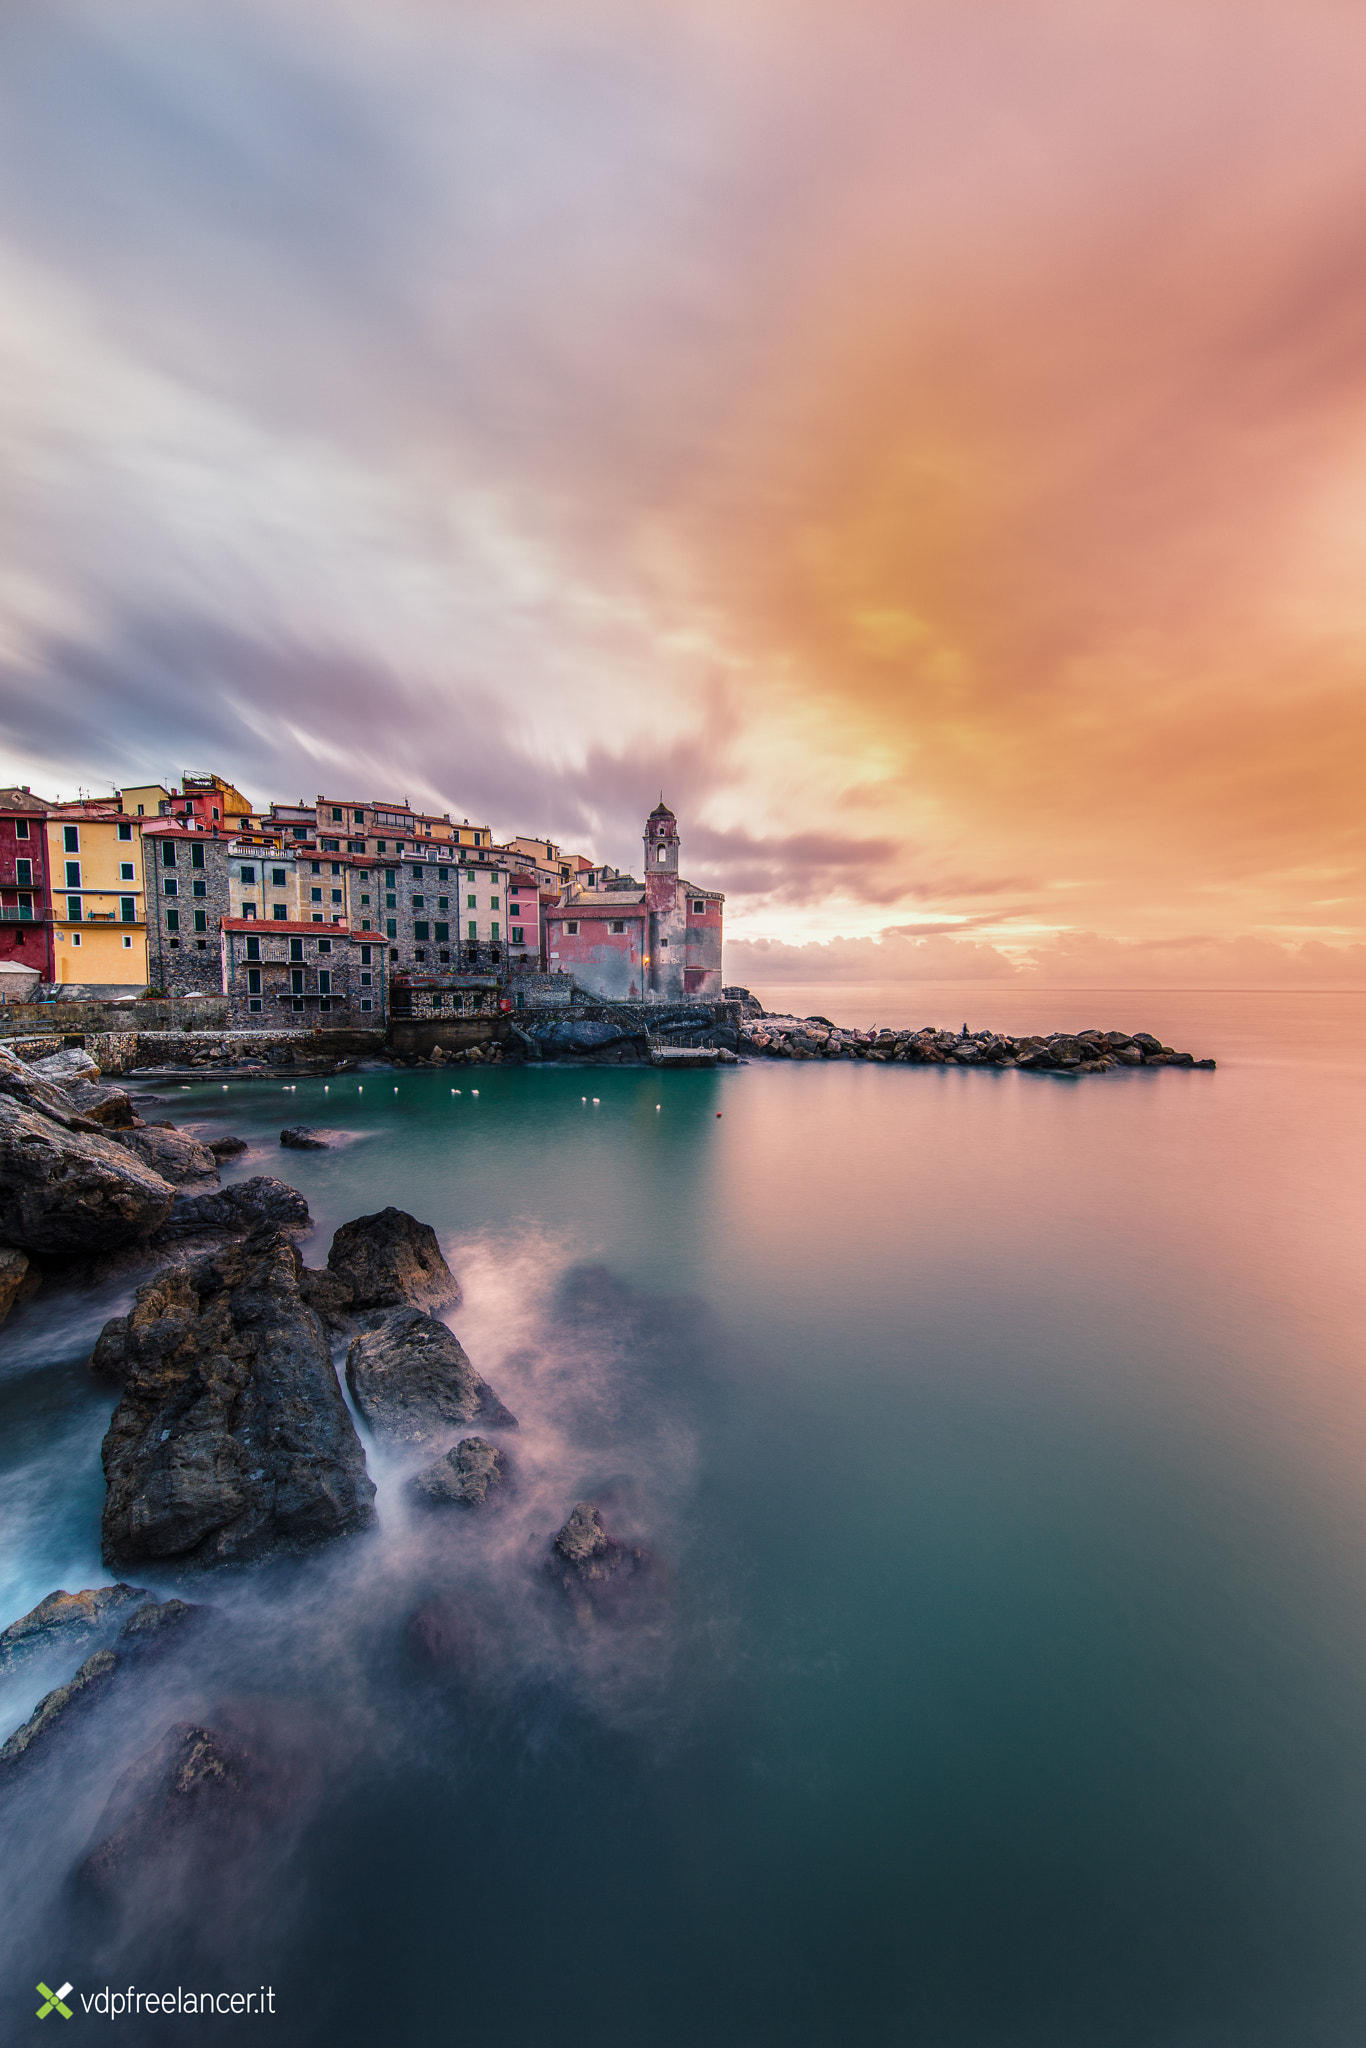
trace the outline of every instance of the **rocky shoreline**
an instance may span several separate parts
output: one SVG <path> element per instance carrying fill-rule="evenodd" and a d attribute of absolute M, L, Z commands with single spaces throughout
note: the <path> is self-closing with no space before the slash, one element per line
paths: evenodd
<path fill-rule="evenodd" d="M 1142 1067 L 1178 1067 L 1214 1071 L 1216 1060 L 1178 1051 L 1150 1033 L 1087 1028 L 1073 1033 L 1006 1035 L 987 1030 L 970 1032 L 965 1024 L 958 1034 L 929 1025 L 914 1029 L 843 1030 L 823 1017 L 800 1018 L 763 1013 L 747 1018 L 738 1031 L 739 1050 L 750 1056 L 801 1060 L 846 1059 L 928 1066 L 952 1065 L 1076 1075 Z"/>

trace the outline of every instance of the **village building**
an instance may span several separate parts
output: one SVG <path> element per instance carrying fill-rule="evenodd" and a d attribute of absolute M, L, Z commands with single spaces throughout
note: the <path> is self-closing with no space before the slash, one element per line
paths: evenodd
<path fill-rule="evenodd" d="M 13 963 L 36 971 L 41 981 L 51 982 L 54 977 L 53 907 L 50 892 L 45 824 L 47 805 L 24 786 L 0 790 L 0 963 Z"/>
<path fill-rule="evenodd" d="M 222 993 L 219 937 L 223 918 L 232 912 L 232 864 L 239 842 L 204 826 L 192 813 L 148 818 L 137 829 L 141 838 L 147 922 L 148 977 L 150 985 L 170 995 Z"/>
<path fill-rule="evenodd" d="M 182 777 L 180 790 L 168 789 L 160 784 L 132 786 L 119 790 L 116 800 L 126 815 L 152 818 L 174 816 L 223 831 L 247 829 L 252 814 L 249 800 L 232 784 L 216 774 L 193 774 L 186 772 Z"/>
<path fill-rule="evenodd" d="M 402 857 L 406 851 L 424 852 L 428 847 L 454 854 L 459 848 L 488 849 L 492 842 L 491 828 L 470 825 L 468 819 L 456 825 L 448 814 L 426 814 L 405 805 L 319 796 L 315 808 L 316 837 L 323 852 L 346 852 L 378 859 Z"/>
<path fill-rule="evenodd" d="M 45 821 L 47 872 L 51 878 L 53 909 L 53 982 L 122 989 L 147 986 L 148 961 L 140 822 L 122 816 L 113 799 L 48 806 Z"/>
<path fill-rule="evenodd" d="M 220 986 L 228 998 L 230 1021 L 237 1026 L 300 1028 L 313 1023 L 335 1028 L 347 1025 L 373 1027 L 382 1022 L 387 1012 L 384 946 L 372 936 L 329 925 L 321 930 L 313 922 L 224 918 L 220 939 Z"/>
<path fill-rule="evenodd" d="M 690 997 L 718 999 L 722 989 L 723 893 L 693 885 L 679 874 L 680 843 L 676 818 L 662 800 L 647 820 L 644 840 L 645 876 L 643 883 L 614 869 L 592 868 L 545 913 L 547 968 L 572 974 L 580 986 L 602 996 L 622 1000 L 678 1001 Z"/>

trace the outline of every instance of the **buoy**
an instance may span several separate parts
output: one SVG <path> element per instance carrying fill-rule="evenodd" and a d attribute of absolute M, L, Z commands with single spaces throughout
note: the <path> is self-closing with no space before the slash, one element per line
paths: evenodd
<path fill-rule="evenodd" d="M 587 1105 L 588 1098 L 584 1097 L 581 1097 L 581 1103 Z"/>
<path fill-rule="evenodd" d="M 398 1093 L 399 1091 L 397 1086 L 395 1086 L 393 1092 Z"/>
<path fill-rule="evenodd" d="M 593 1103 L 594 1107 L 599 1105 L 600 1099 L 598 1098 L 592 1098 Z"/>
<path fill-rule="evenodd" d="M 363 1084 L 358 1084 L 358 1094 L 363 1092 Z"/>
<path fill-rule="evenodd" d="M 716 1112 L 716 1116 L 718 1119 L 722 1116 L 723 1112 Z"/>
<path fill-rule="evenodd" d="M 477 1089 L 472 1089 L 472 1096 L 477 1097 L 480 1091 Z"/>
<path fill-rule="evenodd" d="M 657 1114 L 661 1109 L 661 1104 L 655 1104 Z"/>

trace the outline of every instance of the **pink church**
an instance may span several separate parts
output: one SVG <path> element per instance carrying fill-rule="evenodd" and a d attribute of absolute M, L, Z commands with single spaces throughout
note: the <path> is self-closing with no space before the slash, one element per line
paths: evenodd
<path fill-rule="evenodd" d="M 673 1002 L 692 997 L 714 1001 L 722 995 L 723 893 L 696 886 L 679 875 L 680 840 L 675 815 L 661 800 L 645 823 L 645 882 L 608 870 L 595 870 L 546 911 L 547 966 L 572 974 L 582 988 L 611 999 Z"/>

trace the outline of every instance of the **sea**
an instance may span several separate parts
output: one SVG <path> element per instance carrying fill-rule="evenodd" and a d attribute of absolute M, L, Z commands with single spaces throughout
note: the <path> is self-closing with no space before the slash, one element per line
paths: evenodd
<path fill-rule="evenodd" d="M 314 2048 L 400 2043 L 592 2048 L 1361 2048 L 1366 2031 L 1366 994 L 1031 989 L 978 985 L 760 991 L 771 1006 L 845 1023 L 1145 1030 L 1218 1066 L 1084 1076 L 762 1060 L 690 1074 L 570 1064 L 145 1083 L 180 1126 L 249 1141 L 225 1179 L 272 1172 L 304 1191 L 316 1222 L 303 1256 L 320 1266 L 338 1224 L 393 1203 L 434 1226 L 464 1294 L 445 1320 L 512 1412 L 510 1496 L 498 1512 L 421 1514 L 404 1489 L 426 1454 L 365 1443 L 379 1511 L 374 1529 L 310 1555 L 187 1582 L 158 1567 L 135 1576 L 151 1593 L 213 1603 L 217 1622 L 77 1730 L 60 1764 L 0 1793 L 0 2040 L 32 2039 L 38 1984 L 100 1990 L 272 1990 L 265 2017 L 102 2019 L 111 2040 L 260 2039 Z M 99 1445 L 116 1397 L 86 1366 L 103 1319 L 128 1307 L 137 1274 L 37 1295 L 0 1330 L 0 1626 L 52 1591 L 103 1584 Z M 255 1834 L 137 1865 L 98 1901 L 72 1879 L 120 1777 L 175 1720 L 246 1732 L 278 1759 L 277 1798 Z M 582 1499 L 648 1561 L 645 1595 L 619 1612 L 574 1610 L 544 1569 L 554 1532 Z M 4 1735 L 71 1661 L 0 1682 Z M 326 1152 L 283 1151 L 279 1129 L 302 1122 L 336 1133 Z"/>

